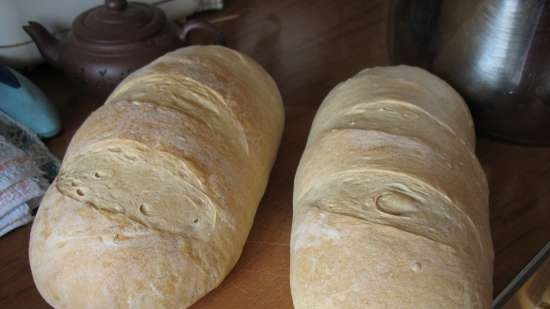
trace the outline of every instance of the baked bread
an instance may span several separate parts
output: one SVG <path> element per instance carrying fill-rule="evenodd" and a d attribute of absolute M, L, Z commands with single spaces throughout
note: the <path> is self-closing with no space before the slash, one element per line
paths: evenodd
<path fill-rule="evenodd" d="M 488 188 L 485 175 L 474 153 L 475 134 L 471 116 L 462 98 L 446 83 L 422 69 L 406 66 L 367 69 L 335 87 L 322 103 L 315 117 L 304 153 L 295 178 L 293 203 L 294 207 L 291 247 L 291 288 L 295 309 L 387 309 L 465 309 L 490 308 L 492 292 L 492 273 L 493 253 L 488 214 Z"/>
<path fill-rule="evenodd" d="M 59 309 L 100 309 L 104 308 L 159 309 L 182 309 L 188 307 L 219 284 L 238 260 L 252 224 L 257 207 L 264 192 L 283 130 L 284 112 L 279 91 L 270 76 L 251 59 L 235 51 L 218 46 L 184 48 L 167 54 L 132 74 L 117 87 L 105 104 L 91 115 L 73 137 L 62 164 L 60 173 L 45 195 L 32 228 L 29 253 L 33 277 L 39 291 L 49 304 Z"/>

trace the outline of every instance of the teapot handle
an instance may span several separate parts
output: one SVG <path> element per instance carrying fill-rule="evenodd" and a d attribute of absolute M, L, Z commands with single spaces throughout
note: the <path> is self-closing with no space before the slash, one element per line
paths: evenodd
<path fill-rule="evenodd" d="M 223 35 L 219 29 L 211 23 L 204 21 L 192 20 L 188 20 L 180 29 L 178 35 L 179 37 L 185 44 L 190 45 L 189 40 L 189 34 L 195 30 L 202 30 L 208 33 L 213 36 L 213 42 L 210 44 L 224 45 L 225 41 Z"/>

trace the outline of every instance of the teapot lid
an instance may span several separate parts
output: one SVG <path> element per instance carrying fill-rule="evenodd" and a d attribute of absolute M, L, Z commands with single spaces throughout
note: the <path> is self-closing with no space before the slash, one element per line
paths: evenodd
<path fill-rule="evenodd" d="M 104 5 L 96 7 L 84 12 L 77 17 L 73 23 L 72 30 L 74 35 L 79 39 L 95 43 L 128 43 L 138 41 L 154 35 L 162 29 L 166 21 L 165 13 L 160 9 L 146 4 L 133 2 L 128 4 L 126 0 L 105 0 Z"/>

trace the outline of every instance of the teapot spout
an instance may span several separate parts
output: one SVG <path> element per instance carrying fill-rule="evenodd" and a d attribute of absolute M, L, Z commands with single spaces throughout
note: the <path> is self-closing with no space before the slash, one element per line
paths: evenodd
<path fill-rule="evenodd" d="M 45 27 L 40 24 L 36 22 L 30 21 L 28 25 L 23 26 L 24 31 L 29 35 L 36 45 L 44 59 L 49 63 L 58 68 L 62 67 L 60 61 L 61 41 L 51 34 Z"/>

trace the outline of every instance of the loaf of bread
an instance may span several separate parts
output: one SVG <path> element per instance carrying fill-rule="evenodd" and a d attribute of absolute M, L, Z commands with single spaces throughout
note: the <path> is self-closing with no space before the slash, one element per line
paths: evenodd
<path fill-rule="evenodd" d="M 492 292 L 492 273 L 493 253 L 488 214 L 488 188 L 485 175 L 474 153 L 475 137 L 472 120 L 464 101 L 448 84 L 422 69 L 405 66 L 370 68 L 334 88 L 321 105 L 314 120 L 305 151 L 301 159 L 294 183 L 294 208 L 291 247 L 291 288 L 295 309 L 465 309 L 490 308 Z"/>
<path fill-rule="evenodd" d="M 273 80 L 261 67 L 248 57 L 224 47 L 209 46 L 184 48 L 168 54 L 132 74 L 120 84 L 104 104 L 88 118 L 72 139 L 58 176 L 45 195 L 32 228 L 30 243 L 30 263 L 34 280 L 39 291 L 49 304 L 58 309 L 182 309 L 188 307 L 219 284 L 233 267 L 240 255 L 268 180 L 283 130 L 284 112 L 280 94 Z"/>

